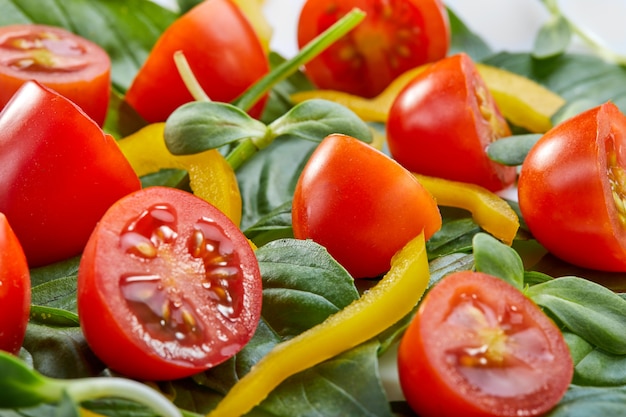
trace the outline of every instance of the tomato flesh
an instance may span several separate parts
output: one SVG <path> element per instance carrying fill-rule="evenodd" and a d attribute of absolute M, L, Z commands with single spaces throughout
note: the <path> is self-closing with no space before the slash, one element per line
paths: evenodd
<path fill-rule="evenodd" d="M 78 306 L 85 337 L 96 354 L 111 368 L 131 377 L 160 380 L 184 377 L 209 368 L 229 358 L 241 349 L 251 337 L 260 318 L 261 294 L 260 272 L 252 249 L 239 229 L 218 209 L 190 193 L 162 187 L 151 187 L 130 195 L 116 203 L 105 215 L 92 236 L 81 261 L 79 275 Z"/>
<path fill-rule="evenodd" d="M 25 336 L 30 310 L 31 293 L 30 274 L 25 255 L 16 236 L 3 213 L 0 213 L 0 349 L 16 355 L 20 349 Z"/>
<path fill-rule="evenodd" d="M 0 28 L 0 83 L 3 87 L 0 91 L 0 107 L 4 106 L 24 82 L 33 79 L 51 88 L 75 103 L 97 123 L 102 126 L 106 116 L 110 94 L 110 77 L 111 63 L 107 54 L 102 48 L 86 39 L 60 28 L 43 25 L 11 25 Z"/>
<path fill-rule="evenodd" d="M 564 261 L 581 267 L 598 270 L 618 272 L 626 272 L 626 210 L 624 205 L 626 193 L 626 154 L 623 150 L 626 142 L 626 116 L 613 104 L 609 102 L 591 109 L 563 122 L 546 133 L 529 152 L 522 166 L 518 183 L 518 198 L 522 215 L 532 234 L 549 252 Z"/>
<path fill-rule="evenodd" d="M 534 416 L 543 414 L 555 405 L 567 390 L 573 374 L 573 363 L 566 343 L 558 328 L 538 307 L 512 286 L 497 278 L 486 274 L 464 271 L 447 276 L 427 294 L 401 342 L 398 359 L 400 382 L 408 402 L 419 415 L 456 416 Z"/>
<path fill-rule="evenodd" d="M 513 184 L 516 178 L 516 168 L 502 165 L 490 160 L 486 153 L 487 145 L 500 138 L 511 135 L 511 131 L 471 58 L 465 54 L 461 53 L 436 62 L 417 75 L 398 95 L 392 104 L 387 125 L 388 142 L 391 155 L 406 168 L 416 173 L 479 185 L 491 191 L 499 191 Z"/>
<path fill-rule="evenodd" d="M 449 25 L 445 8 L 439 0 L 397 0 L 387 1 L 343 0 L 308 0 L 302 8 L 298 24 L 298 43 L 301 48 L 357 6 L 366 13 L 366 19 L 348 34 L 306 65 L 306 73 L 319 88 L 338 90 L 366 97 L 372 97 L 380 93 L 388 84 L 405 71 L 423 64 L 443 58 L 447 53 L 449 45 Z"/>

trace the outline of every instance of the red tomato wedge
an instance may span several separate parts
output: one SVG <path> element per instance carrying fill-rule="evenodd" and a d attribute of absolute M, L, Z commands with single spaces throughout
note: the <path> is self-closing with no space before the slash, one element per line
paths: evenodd
<path fill-rule="evenodd" d="M 392 256 L 409 241 L 423 231 L 427 240 L 441 227 L 441 215 L 434 199 L 412 174 L 386 155 L 369 145 L 349 136 L 335 134 L 325 138 L 311 156 L 302 172 L 295 189 L 292 207 L 292 220 L 294 236 L 300 239 L 312 239 L 326 248 L 332 256 L 356 278 L 374 277 L 389 270 Z"/>
<path fill-rule="evenodd" d="M 402 73 L 423 64 L 444 58 L 448 52 L 450 40 L 450 32 L 447 12 L 441 0 L 308 0 L 304 4 L 299 17 L 298 26 L 298 43 L 301 48 L 336 22 L 354 8 L 359 8 L 367 14 L 365 20 L 343 38 L 338 41 L 306 65 L 306 73 L 319 88 L 337 90 L 366 97 L 372 97 L 382 92 L 384 88 Z"/>
<path fill-rule="evenodd" d="M 462 52 L 434 63 L 421 72 L 398 94 L 391 107 L 387 124 L 387 138 L 391 155 L 406 168 L 416 173 L 458 181 L 473 183 L 493 191 L 499 191 L 513 184 L 516 178 L 516 168 L 494 162 L 487 156 L 486 147 L 495 140 L 511 135 L 511 131 L 471 58 Z"/>
<path fill-rule="evenodd" d="M 78 311 L 85 338 L 97 356 L 110 368 L 129 377 L 146 380 L 167 380 L 190 376 L 220 363 L 237 353 L 252 338 L 261 314 L 262 287 L 258 263 L 249 242 L 235 224 L 214 206 L 188 192 L 166 187 L 148 187 L 122 198 L 107 211 L 91 236 L 80 263 L 78 278 Z"/>
<path fill-rule="evenodd" d="M 3 182 L 0 188 L 0 212 L 4 213 L 20 241 L 31 267 L 39 266 L 75 256 L 81 252 L 98 220 L 111 204 L 121 197 L 140 188 L 141 183 L 112 136 L 104 133 L 100 127 L 73 103 L 52 90 L 34 81 L 27 81 L 0 112 L 0 176 Z"/>
<path fill-rule="evenodd" d="M 540 308 L 518 290 L 501 279 L 483 273 L 463 271 L 445 277 L 427 293 L 401 341 L 398 353 L 398 367 L 401 386 L 409 405 L 421 416 L 456 417 L 541 416 L 559 402 L 570 384 L 573 374 L 573 362 L 564 337 L 554 323 L 542 312 Z"/>
<path fill-rule="evenodd" d="M 25 255 L 17 238 L 10 226 L 5 215 L 0 212 L 0 349 L 14 354 L 18 353 L 23 342 L 29 317 L 31 294 L 30 274 Z"/>
<path fill-rule="evenodd" d="M 178 107 L 193 100 L 180 75 L 173 58 L 175 52 L 182 51 L 191 69 L 202 88 L 213 101 L 231 102 L 269 71 L 268 59 L 254 29 L 238 7 L 231 0 L 206 0 L 197 5 L 175 21 L 160 37 L 126 93 L 126 101 L 148 122 L 163 122 Z M 266 99 L 262 99 L 249 111 L 255 118 L 261 115 Z"/>
<path fill-rule="evenodd" d="M 591 269 L 626 273 L 626 117 L 613 103 L 608 102 L 563 122 L 546 133 L 532 148 L 523 162 L 518 184 L 518 198 L 522 215 L 534 237 L 549 251 L 557 257 L 572 264 Z"/>
<path fill-rule="evenodd" d="M 110 95 L 110 76 L 111 64 L 109 56 L 100 46 L 86 39 L 61 28 L 37 24 L 0 26 L 0 102 L 0 108 L 4 107 L 12 96 L 25 81 L 34 80 L 54 90 L 75 103 L 98 124 L 102 126 L 106 117 Z"/>

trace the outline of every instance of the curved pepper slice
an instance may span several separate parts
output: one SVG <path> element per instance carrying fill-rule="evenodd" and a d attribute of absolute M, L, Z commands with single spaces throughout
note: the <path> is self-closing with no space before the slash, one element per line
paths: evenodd
<path fill-rule="evenodd" d="M 276 387 L 287 378 L 299 372 L 314 366 L 362 343 L 377 335 L 411 312 L 420 299 L 427 287 L 430 275 L 423 233 L 421 233 L 396 254 L 392 260 L 391 269 L 377 284 L 355 301 L 320 324 L 287 341 L 278 344 L 264 357 L 242 378 L 236 383 L 213 411 L 207 415 L 213 417 L 221 416 L 234 417 L 243 415 L 257 405 Z"/>
<path fill-rule="evenodd" d="M 138 176 L 141 176 L 157 172 L 162 169 L 179 169 L 188 171 L 190 187 L 194 194 L 213 204 L 229 217 L 235 224 L 240 225 L 242 210 L 242 201 L 237 180 L 234 171 L 221 154 L 216 150 L 209 150 L 197 154 L 180 156 L 171 154 L 165 145 L 163 134 L 165 123 L 151 124 L 128 136 L 118 141 L 119 146 Z"/>
<path fill-rule="evenodd" d="M 507 244 L 511 244 L 519 228 L 519 218 L 515 212 L 502 198 L 490 191 L 477 185 L 421 175 L 413 173 L 419 182 L 432 194 L 438 205 L 465 209 L 471 212 L 474 221 L 482 228 Z"/>
<path fill-rule="evenodd" d="M 566 102 L 563 98 L 535 82 L 517 74 L 495 67 L 477 63 L 477 68 L 493 96 L 500 110 L 507 120 L 518 126 L 522 127 L 533 133 L 543 133 L 550 129 L 552 125 L 550 117 Z M 299 92 L 292 95 L 290 99 L 296 103 L 309 99 L 319 98 L 337 102 L 349 108 L 366 121 L 386 122 L 392 104 L 398 94 L 417 74 L 425 69 L 428 64 L 408 71 L 398 77 L 381 93 L 376 97 L 369 99 L 341 92 L 329 90 L 315 90 Z"/>

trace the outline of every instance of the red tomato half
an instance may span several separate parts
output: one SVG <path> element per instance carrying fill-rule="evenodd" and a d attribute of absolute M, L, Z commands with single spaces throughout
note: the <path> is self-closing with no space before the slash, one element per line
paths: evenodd
<path fill-rule="evenodd" d="M 195 76 L 203 89 L 212 100 L 224 102 L 231 102 L 270 70 L 266 55 L 254 29 L 236 5 L 230 0 L 205 0 L 175 21 L 159 38 L 126 94 L 126 101 L 148 122 L 163 122 L 178 107 L 193 100 L 176 67 L 173 57 L 174 53 L 179 50 L 183 52 Z M 250 114 L 257 117 L 261 114 L 266 100 L 264 98 L 251 109 Z"/>
<path fill-rule="evenodd" d="M 367 14 L 364 20 L 348 34 L 306 65 L 306 74 L 319 88 L 343 91 L 366 97 L 372 97 L 378 94 L 392 81 L 403 72 L 426 63 L 435 61 L 445 57 L 449 49 L 450 32 L 447 12 L 441 0 L 307 0 L 301 11 L 298 24 L 298 43 L 301 48 L 332 25 L 355 7 L 359 8 Z"/>
<path fill-rule="evenodd" d="M 86 39 L 60 28 L 43 25 L 25 24 L 0 27 L 0 108 L 4 107 L 11 97 L 25 81 L 35 80 L 73 101 L 97 123 L 102 126 L 106 117 L 110 95 L 110 75 L 111 63 L 108 55 L 101 47 Z"/>
<path fill-rule="evenodd" d="M 214 206 L 188 192 L 166 187 L 149 187 L 121 199 L 108 210 L 92 234 L 81 260 L 78 277 L 78 311 L 85 338 L 97 356 L 112 369 L 130 377 L 147 380 L 169 380 L 188 376 L 210 368 L 236 354 L 252 337 L 261 314 L 262 286 L 257 260 L 248 241 L 236 225 Z"/>
<path fill-rule="evenodd" d="M 573 375 L 573 362 L 565 340 L 557 327 L 534 303 L 515 288 L 501 279 L 482 273 L 466 271 L 449 275 L 427 293 L 400 343 L 398 354 L 398 367 L 401 386 L 409 404 L 420 416 L 457 417 L 505 417 L 541 415 L 558 403 L 566 391 Z"/>
<path fill-rule="evenodd" d="M 427 240 L 441 227 L 441 215 L 433 198 L 414 176 L 386 155 L 365 143 L 348 136 L 336 134 L 325 138 L 311 156 L 297 183 L 293 197 L 292 218 L 294 237 L 301 239 L 311 239 L 325 247 L 332 256 L 356 278 L 374 277 L 388 271 L 392 256 L 409 241 L 423 231 Z"/>
<path fill-rule="evenodd" d="M 0 113 L 0 176 L 2 183 L 0 190 L 0 211 L 5 214 L 20 241 L 31 267 L 39 266 L 77 255 L 81 252 L 94 226 L 109 206 L 119 198 L 141 187 L 139 179 L 120 150 L 114 138 L 104 133 L 100 127 L 73 103 L 51 90 L 33 81 L 28 81 L 23 85 Z"/>
<path fill-rule="evenodd" d="M 500 138 L 511 135 L 507 122 L 501 114 L 492 96 L 471 59 L 465 54 L 458 54 L 434 63 L 414 78 L 399 94 L 391 107 L 387 124 L 388 145 L 392 156 L 406 168 L 417 173 L 480 185 L 492 191 L 499 191 L 513 184 L 516 178 L 516 169 L 496 163 L 488 158 L 486 151 L 487 145 Z"/>
<path fill-rule="evenodd" d="M 580 114 L 558 125 L 546 133 L 529 152 L 522 165 L 518 185 L 518 197 L 522 215 L 534 237 L 552 254 L 572 264 L 591 269 L 626 273 L 626 116 L 613 104 L 609 102 Z"/>
<path fill-rule="evenodd" d="M 0 213 L 0 349 L 15 354 L 19 353 L 25 334 L 29 316 L 31 296 L 30 274 L 25 255 L 18 240 L 10 226 L 4 214 Z"/>

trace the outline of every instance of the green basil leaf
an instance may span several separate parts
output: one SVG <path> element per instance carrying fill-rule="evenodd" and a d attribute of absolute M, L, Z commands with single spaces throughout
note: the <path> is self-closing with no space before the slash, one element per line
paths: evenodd
<path fill-rule="evenodd" d="M 59 278 L 36 286 L 32 288 L 31 297 L 31 302 L 33 305 L 53 307 L 70 311 L 75 313 L 77 310 L 76 301 L 77 279 L 76 274 L 71 276 Z"/>
<path fill-rule="evenodd" d="M 461 219 L 445 220 L 441 227 L 426 243 L 427 253 L 430 260 L 453 253 L 462 252 L 471 252 L 472 248 L 472 240 L 475 234 L 481 231 L 480 227 L 470 218 L 463 218 Z"/>
<path fill-rule="evenodd" d="M 592 416 L 615 417 L 620 417 L 624 415 L 624 404 L 626 404 L 626 386 L 614 387 L 583 387 L 571 385 L 569 389 L 558 405 L 545 415 L 545 417 L 587 417 Z"/>
<path fill-rule="evenodd" d="M 36 23 L 62 27 L 98 44 L 108 53 L 112 63 L 111 76 L 115 88 L 123 92 L 127 89 L 161 33 L 175 20 L 177 14 L 160 6 L 154 2 L 146 0 L 111 0 L 103 1 L 73 0 L 62 2 L 55 0 L 0 0 L 0 26 L 19 23 Z"/>
<path fill-rule="evenodd" d="M 574 277 L 563 277 L 529 287 L 526 293 L 535 303 L 547 309 L 572 332 L 580 336 L 594 345 L 610 353 L 624 355 L 626 352 L 626 301 L 605 287 L 582 278 Z"/>
<path fill-rule="evenodd" d="M 323 247 L 309 240 L 283 239 L 271 242 L 256 251 L 263 280 L 263 317 L 275 331 L 284 338 L 294 336 L 311 327 L 322 322 L 329 316 L 339 311 L 359 297 L 354 281 L 347 271 L 334 260 Z"/>
<path fill-rule="evenodd" d="M 286 136 L 290 138 L 299 138 L 312 141 L 319 142 L 327 136 L 336 133 L 345 134 L 369 143 L 372 141 L 372 134 L 367 124 L 351 110 L 340 104 L 331 101 L 320 99 L 311 99 L 298 104 L 268 126 L 275 136 Z"/>
<path fill-rule="evenodd" d="M 34 305 L 31 305 L 30 310 L 30 323 L 34 323 L 48 326 L 59 327 L 76 327 L 80 326 L 78 315 L 69 311 L 58 308 Z"/>
<path fill-rule="evenodd" d="M 511 166 L 517 166 L 522 164 L 526 156 L 535 143 L 543 136 L 539 134 L 525 134 L 523 135 L 517 135 L 499 139 L 489 144 L 486 151 L 489 158 L 501 164 Z"/>
<path fill-rule="evenodd" d="M 534 58 L 541 59 L 546 59 L 564 53 L 569 45 L 572 37 L 572 30 L 567 20 L 561 16 L 559 14 L 543 25 L 540 29 L 535 40 L 532 54 Z"/>
<path fill-rule="evenodd" d="M 30 270 L 31 285 L 33 288 L 39 285 L 58 279 L 77 275 L 80 261 L 80 255 L 72 258 L 48 265 L 36 268 Z"/>
<path fill-rule="evenodd" d="M 517 252 L 512 248 L 502 243 L 492 236 L 486 233 L 479 233 L 474 236 L 473 243 L 473 250 L 475 262 L 475 269 L 480 272 L 486 273 L 501 278 L 517 288 L 522 290 L 524 281 L 524 268 L 522 260 Z"/>
<path fill-rule="evenodd" d="M 538 61 L 529 54 L 525 53 L 512 53 L 502 52 L 485 59 L 484 63 L 505 69 L 527 77 L 543 85 L 552 91 L 560 95 L 567 101 L 583 100 L 594 105 L 598 105 L 610 100 L 614 102 L 622 111 L 626 111 L 626 67 L 609 63 L 596 56 L 581 54 L 564 54 L 551 58 Z"/>
<path fill-rule="evenodd" d="M 268 128 L 261 122 L 253 118 L 241 109 L 227 103 L 215 102 L 200 102 L 196 101 L 184 104 L 175 110 L 167 119 L 164 134 L 165 143 L 170 152 L 176 155 L 194 154 L 210 149 L 216 149 L 228 144 L 244 139 L 253 139 L 265 137 Z"/>
<path fill-rule="evenodd" d="M 474 267 L 474 257 L 472 254 L 454 253 L 432 260 L 429 265 L 430 273 L 430 278 L 428 288 L 430 288 L 447 275 L 460 271 L 472 270 Z"/>
<path fill-rule="evenodd" d="M 293 237 L 291 209 L 292 205 L 290 200 L 261 218 L 256 224 L 246 229 L 244 232 L 247 237 L 254 242 L 257 247 L 262 246 L 274 240 Z"/>

